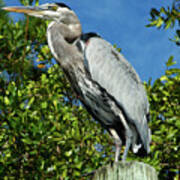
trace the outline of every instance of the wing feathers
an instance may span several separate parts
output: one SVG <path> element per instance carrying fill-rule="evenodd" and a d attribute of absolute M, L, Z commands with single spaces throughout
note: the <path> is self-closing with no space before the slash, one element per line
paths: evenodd
<path fill-rule="evenodd" d="M 113 48 L 109 43 L 102 39 L 93 37 L 88 42 L 88 44 L 85 50 L 85 64 L 87 64 L 88 71 L 90 72 L 92 79 L 98 83 L 102 87 L 107 90 L 108 93 L 115 98 L 118 103 L 120 104 L 127 116 L 129 121 L 134 124 L 139 132 L 140 136 L 144 136 L 144 137 L 148 138 L 148 132 L 147 119 L 145 118 L 149 111 L 149 106 L 146 93 L 144 88 L 139 77 L 134 69 L 126 59 Z M 147 143 L 145 139 L 142 138 L 143 143 Z"/>

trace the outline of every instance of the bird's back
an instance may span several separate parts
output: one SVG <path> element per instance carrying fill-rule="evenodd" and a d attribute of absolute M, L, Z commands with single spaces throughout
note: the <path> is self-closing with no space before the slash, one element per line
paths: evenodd
<path fill-rule="evenodd" d="M 149 106 L 146 93 L 144 88 L 139 77 L 134 69 L 126 59 L 114 48 L 107 42 L 101 38 L 97 38 L 93 37 L 88 42 L 85 51 L 85 64 L 93 80 L 95 81 L 109 93 L 115 99 L 122 109 L 125 115 L 128 122 L 134 125 L 140 136 L 142 141 L 145 146 L 145 150 L 149 148 L 149 129 L 147 123 L 147 118 L 149 111 Z"/>

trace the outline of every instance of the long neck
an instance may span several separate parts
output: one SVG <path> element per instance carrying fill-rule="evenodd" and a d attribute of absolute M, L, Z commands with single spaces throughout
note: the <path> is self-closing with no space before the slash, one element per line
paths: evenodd
<path fill-rule="evenodd" d="M 69 43 L 66 39 L 67 37 L 71 37 L 73 39 L 78 39 L 81 34 L 81 26 L 79 32 L 78 30 L 73 33 L 71 29 L 70 28 L 66 28 L 63 24 L 59 24 L 59 23 L 54 22 L 50 24 L 48 28 L 47 33 L 48 44 L 51 51 L 56 60 L 60 65 L 63 69 L 68 77 L 68 78 L 71 82 L 71 79 L 78 78 L 79 75 L 77 74 L 80 72 L 84 72 L 85 74 L 84 59 L 84 55 L 78 51 L 78 49 L 73 43 Z M 73 29 L 75 28 L 70 27 Z M 78 26 L 75 27 L 78 28 Z"/>
<path fill-rule="evenodd" d="M 66 75 L 71 83 L 73 88 L 78 94 L 82 92 L 79 92 L 78 83 L 78 79 L 83 77 L 82 76 L 86 74 L 86 71 L 84 65 L 84 55 L 78 51 L 78 48 L 74 45 L 70 43 L 66 40 L 67 36 L 72 38 L 73 39 L 77 39 L 81 35 L 81 31 L 78 32 L 80 33 L 73 33 L 69 31 L 64 26 L 60 24 L 55 23 L 51 23 L 48 28 L 47 33 L 48 44 L 50 48 L 53 55 L 63 69 Z"/>
<path fill-rule="evenodd" d="M 71 27 L 69 27 L 61 23 L 53 22 L 51 23 L 50 23 L 47 30 L 47 34 L 48 44 L 50 48 L 53 55 L 60 64 L 62 64 L 68 60 L 71 60 L 75 54 L 76 54 L 75 49 L 71 43 L 68 43 L 78 38 L 81 34 L 81 28 L 80 24 L 75 24 L 73 28 Z"/>

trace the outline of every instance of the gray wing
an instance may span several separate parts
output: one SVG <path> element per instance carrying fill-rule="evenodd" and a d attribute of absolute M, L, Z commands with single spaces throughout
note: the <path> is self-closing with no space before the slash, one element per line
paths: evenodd
<path fill-rule="evenodd" d="M 150 143 L 145 141 L 149 140 L 149 129 L 147 125 L 147 115 L 149 112 L 149 106 L 146 93 L 144 88 L 139 77 L 134 69 L 126 59 L 110 44 L 106 41 L 100 38 L 91 38 L 88 42 L 85 51 L 85 63 L 86 67 L 89 71 L 92 78 L 95 81 L 106 90 L 109 94 L 115 98 L 115 99 L 123 109 L 129 122 L 135 125 L 135 126 L 138 131 L 145 146 L 146 143 Z"/>

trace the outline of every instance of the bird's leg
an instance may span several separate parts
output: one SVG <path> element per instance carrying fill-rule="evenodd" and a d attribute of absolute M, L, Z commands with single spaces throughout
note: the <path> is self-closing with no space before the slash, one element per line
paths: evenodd
<path fill-rule="evenodd" d="M 121 139 L 119 139 L 117 140 L 116 138 L 115 143 L 116 148 L 115 155 L 115 162 L 118 162 L 121 149 L 122 145 L 122 143 Z"/>
<path fill-rule="evenodd" d="M 120 138 L 115 129 L 110 128 L 109 130 L 113 138 L 114 138 L 116 150 L 115 148 L 115 162 L 118 162 L 121 149 L 122 145 L 122 142 Z"/>
<path fill-rule="evenodd" d="M 123 154 L 122 161 L 125 161 L 128 153 L 128 151 L 132 142 L 131 143 L 132 139 L 132 136 L 130 135 L 129 134 L 131 134 L 131 131 L 129 132 L 128 133 L 128 136 L 126 136 L 126 140 L 124 153 Z"/>
<path fill-rule="evenodd" d="M 125 140 L 126 138 L 125 148 L 122 159 L 122 161 L 125 161 L 127 156 L 128 152 L 129 149 L 131 144 L 132 144 L 132 139 L 133 135 L 132 137 L 132 132 L 128 124 L 127 123 L 127 122 L 123 114 L 121 112 L 119 115 L 122 123 L 125 129 Z"/>

